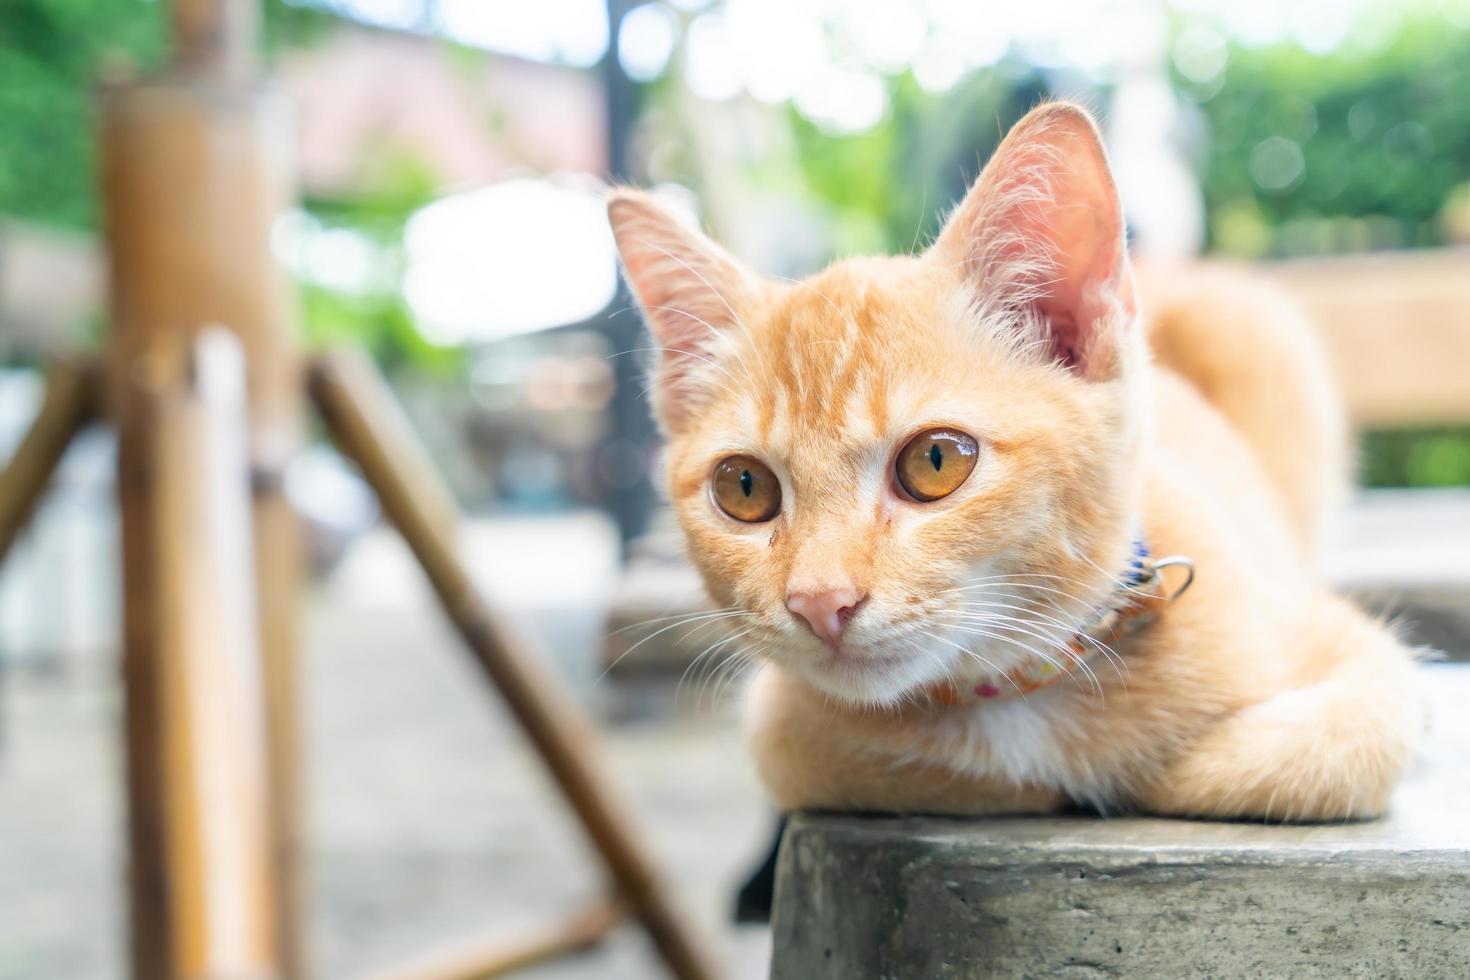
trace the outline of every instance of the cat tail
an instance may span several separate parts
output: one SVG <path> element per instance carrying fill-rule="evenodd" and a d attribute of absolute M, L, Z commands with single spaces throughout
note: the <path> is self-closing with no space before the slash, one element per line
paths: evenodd
<path fill-rule="evenodd" d="M 1315 559 L 1327 521 L 1347 496 L 1350 457 L 1347 420 L 1328 361 L 1312 323 L 1279 288 L 1241 271 L 1206 266 L 1190 270 L 1150 268 L 1146 264 L 1137 271 L 1147 334 L 1157 362 L 1187 380 L 1240 432 L 1255 451 L 1280 496 L 1289 519 L 1306 554 Z"/>

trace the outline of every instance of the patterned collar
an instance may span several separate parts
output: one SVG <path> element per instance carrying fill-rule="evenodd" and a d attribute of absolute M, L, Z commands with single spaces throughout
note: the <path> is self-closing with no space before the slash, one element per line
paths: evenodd
<path fill-rule="evenodd" d="M 1095 612 L 1094 617 L 1065 643 L 1065 652 L 1058 650 L 1051 661 L 1031 658 L 1006 673 L 984 678 L 966 689 L 944 681 L 928 688 L 929 700 L 942 705 L 957 706 L 1025 696 L 1050 686 L 1078 672 L 1103 650 L 1110 650 L 1120 640 L 1149 626 L 1166 606 L 1181 596 L 1194 581 L 1194 566 L 1189 558 L 1175 555 L 1154 560 L 1144 539 L 1136 536 L 1127 566 L 1110 598 Z M 1183 569 L 1184 577 L 1174 588 L 1168 586 L 1164 572 L 1170 568 Z"/>

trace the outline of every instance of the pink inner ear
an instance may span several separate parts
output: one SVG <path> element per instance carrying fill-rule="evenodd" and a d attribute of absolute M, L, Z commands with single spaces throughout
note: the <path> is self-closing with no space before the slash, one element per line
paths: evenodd
<path fill-rule="evenodd" d="M 1036 296 L 1034 307 L 1045 316 L 1055 360 L 1089 378 L 1108 374 L 1122 339 L 1112 333 L 1126 326 L 1134 314 L 1131 275 L 1127 262 L 1121 210 L 1096 129 L 1082 110 L 1058 103 L 1035 110 L 1012 129 L 935 244 L 949 256 L 964 255 L 975 287 L 983 292 L 1011 288 Z"/>
<path fill-rule="evenodd" d="M 629 284 L 641 307 L 659 352 L 654 373 L 654 404 L 663 424 L 676 428 L 699 393 L 698 379 L 718 370 L 709 365 L 719 334 L 738 327 L 738 311 L 749 298 L 752 280 L 734 258 L 699 232 L 683 225 L 645 193 L 625 190 L 616 192 L 609 205 L 609 215 Z"/>
<path fill-rule="evenodd" d="M 1053 349 L 1053 358 L 1069 369 L 1081 370 L 1086 362 L 1080 348 L 1084 338 L 1078 329 L 1075 320 L 1046 311 L 1047 304 L 1043 302 L 1042 307 L 1047 317 Z"/>
<path fill-rule="evenodd" d="M 1133 315 L 1131 288 L 1124 284 L 1132 278 L 1127 274 L 1123 219 L 1106 163 L 1095 140 L 1064 139 L 1062 150 L 1047 152 L 1051 163 L 1049 197 L 1034 205 L 1017 207 L 1009 217 L 1013 230 L 1040 243 L 1053 258 L 1052 280 L 1037 305 L 1047 319 L 1055 358 L 1063 365 L 1091 378 L 1106 368 L 1119 339 L 1110 333 Z"/>
<path fill-rule="evenodd" d="M 1134 315 L 1131 277 L 1126 270 L 1126 254 L 1123 249 L 1121 227 L 1100 227 L 1094 235 L 1085 233 L 1057 240 L 1055 246 L 1059 253 L 1056 280 L 1037 304 L 1048 323 L 1054 356 L 1058 362 L 1089 377 L 1095 376 L 1119 340 L 1112 332 L 1123 327 Z"/>

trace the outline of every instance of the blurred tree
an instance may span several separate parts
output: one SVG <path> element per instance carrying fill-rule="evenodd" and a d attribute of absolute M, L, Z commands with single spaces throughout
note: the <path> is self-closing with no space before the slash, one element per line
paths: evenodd
<path fill-rule="evenodd" d="M 0 213 L 41 224 L 92 230 L 98 221 L 94 166 L 93 88 L 101 76 L 149 69 L 160 63 L 168 48 L 167 5 L 156 0 L 6 0 L 0 43 L 0 192 Z M 309 342 L 360 342 L 387 368 L 413 367 L 436 372 L 462 366 L 460 352 L 433 347 L 417 330 L 394 279 L 389 287 L 352 292 L 303 281 L 304 328 Z M 374 163 L 371 187 L 351 199 L 315 199 L 305 203 L 326 228 L 345 227 L 367 237 L 378 247 L 391 273 L 398 270 L 401 236 L 408 216 L 434 198 L 438 185 L 411 157 L 388 154 Z M 266 54 L 311 43 L 337 20 L 329 14 L 276 0 L 264 4 Z M 92 321 L 82 326 L 83 333 L 98 333 L 100 324 Z"/>
<path fill-rule="evenodd" d="M 1225 53 L 1216 72 L 1176 71 L 1175 88 L 1198 106 L 1208 141 L 1198 148 L 1212 250 L 1249 257 L 1409 247 L 1470 240 L 1470 186 L 1463 164 L 1470 159 L 1470 34 L 1421 9 L 1420 15 L 1384 15 L 1366 35 L 1359 27 L 1331 52 L 1315 55 L 1291 43 L 1256 49 L 1216 38 Z M 715 174 L 687 139 L 713 116 L 683 93 L 677 67 L 628 97 L 644 108 L 635 130 L 656 128 L 663 167 L 633 166 L 638 179 L 683 182 L 717 199 L 734 172 L 758 192 L 807 205 L 822 219 L 829 254 L 909 250 L 923 245 L 1008 126 L 1051 88 L 1051 78 L 1011 55 L 940 94 L 925 91 L 908 70 L 885 74 L 886 110 L 876 124 L 858 133 L 833 133 L 789 104 L 775 113 L 784 135 Z M 0 54 L 0 214 L 74 228 L 95 227 L 92 84 L 115 66 L 145 69 L 159 62 L 166 48 L 166 5 L 155 0 L 5 0 Z M 460 368 L 459 354 L 432 347 L 416 330 L 398 287 L 403 229 L 410 215 L 436 195 L 435 181 L 406 154 L 385 153 L 370 169 L 380 178 L 350 198 L 309 200 L 305 206 L 324 229 L 349 229 L 373 242 L 384 268 L 380 281 L 360 291 L 303 281 L 306 332 L 313 341 L 361 341 L 384 363 L 435 370 Z M 1440 431 L 1373 435 L 1365 445 L 1366 478 L 1374 484 L 1470 482 L 1470 434 Z M 336 21 L 324 8 L 266 0 L 266 46 L 271 50 L 307 43 Z M 1181 15 L 1178 36 L 1212 32 L 1207 19 Z M 748 195 L 737 192 L 725 209 L 744 207 Z"/>
<path fill-rule="evenodd" d="M 0 200 L 0 213 L 53 225 L 91 229 L 97 220 L 93 167 L 94 138 L 93 87 L 101 76 L 135 68 L 146 69 L 159 63 L 167 48 L 167 6 L 155 0 L 5 0 L 0 33 Z M 265 5 L 267 47 L 303 43 L 332 21 L 328 15 L 274 0 Z"/>
<path fill-rule="evenodd" d="M 1323 253 L 1444 244 L 1453 221 L 1444 213 L 1464 188 L 1470 139 L 1470 32 L 1449 30 L 1443 20 L 1411 20 L 1377 45 L 1346 44 L 1329 54 L 1315 55 L 1289 44 L 1262 49 L 1231 46 L 1223 77 L 1197 82 L 1178 76 L 1180 91 L 1197 99 L 1208 124 L 1209 140 L 1203 171 L 1203 188 L 1208 205 L 1211 246 L 1241 256 Z"/>
<path fill-rule="evenodd" d="M 1455 30 L 1440 16 L 1391 20 L 1376 38 L 1352 36 L 1328 54 L 1313 54 L 1292 43 L 1258 48 L 1225 42 L 1220 70 L 1197 79 L 1175 72 L 1176 90 L 1198 106 L 1205 142 L 1197 148 L 1211 250 L 1250 258 L 1427 246 L 1470 241 L 1470 178 L 1464 168 L 1470 157 L 1470 32 Z M 827 221 L 830 254 L 907 251 L 932 237 L 945 206 L 953 202 L 993 149 L 1004 129 L 1050 90 L 1049 77 L 1009 57 L 938 95 L 923 91 L 909 72 L 888 76 L 888 110 L 874 126 L 858 133 L 834 133 L 787 104 L 792 151 L 745 165 L 757 193 L 792 194 L 793 175 L 803 202 L 816 204 Z M 1362 443 L 1363 481 L 1370 486 L 1470 485 L 1470 430 L 1439 430 L 1367 433 Z M 672 176 L 700 188 L 703 176 L 695 166 Z M 1185 17 L 1177 26 L 1179 37 L 1202 23 Z"/>
<path fill-rule="evenodd" d="M 1359 482 L 1369 487 L 1437 487 L 1470 486 L 1470 429 L 1463 427 L 1372 432 L 1364 434 L 1360 440 Z"/>
<path fill-rule="evenodd" d="M 1242 257 L 1285 256 L 1466 243 L 1466 161 L 1470 159 L 1470 34 L 1435 18 L 1408 21 L 1374 46 L 1346 44 L 1330 54 L 1314 55 L 1290 44 L 1260 50 L 1231 46 L 1223 78 L 1197 83 L 1179 76 L 1180 91 L 1198 98 L 1210 132 L 1203 173 L 1212 248 Z M 1368 432 L 1360 438 L 1360 481 L 1367 486 L 1470 486 L 1470 428 L 1457 427 L 1425 430 Z"/>
<path fill-rule="evenodd" d="M 827 132 L 792 108 L 788 110 L 798 155 L 798 165 L 808 192 L 834 215 L 834 254 L 908 251 L 924 247 L 938 231 L 947 209 L 959 199 L 999 142 L 1005 130 L 1049 92 L 1041 75 L 1021 65 L 1008 65 L 1004 69 L 976 73 L 942 96 L 926 92 L 907 74 L 894 78 L 890 86 L 890 109 L 880 124 L 864 132 L 838 135 Z"/>
<path fill-rule="evenodd" d="M 439 181 L 412 153 L 383 151 L 373 162 L 371 178 L 350 197 L 308 197 L 302 205 L 325 230 L 343 229 L 365 238 L 372 245 L 376 266 L 369 282 L 351 291 L 304 279 L 300 284 L 304 309 L 303 322 L 307 343 L 317 345 L 352 343 L 361 345 L 386 372 L 410 368 L 422 373 L 441 375 L 463 370 L 465 353 L 459 348 L 439 347 L 426 340 L 417 327 L 400 288 L 404 258 L 402 250 L 403 231 L 413 213 L 436 199 L 442 191 Z"/>
<path fill-rule="evenodd" d="M 92 174 L 93 128 L 91 87 L 109 60 L 146 66 L 156 63 L 163 51 L 165 10 L 161 4 L 129 0 L 7 0 L 0 40 L 0 172 L 0 212 L 50 224 L 90 228 L 97 219 Z"/>

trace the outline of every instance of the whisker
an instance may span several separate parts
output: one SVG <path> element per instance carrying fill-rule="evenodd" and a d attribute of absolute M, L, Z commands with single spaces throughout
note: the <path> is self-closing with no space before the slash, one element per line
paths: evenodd
<path fill-rule="evenodd" d="M 655 617 L 630 624 L 609 632 L 608 636 L 613 636 L 656 623 L 679 619 L 688 619 L 742 612 L 739 608 L 732 606 L 719 609 L 680 613 L 666 616 Z"/>
<path fill-rule="evenodd" d="M 756 626 L 750 626 L 717 641 L 709 646 L 697 656 L 691 666 L 714 653 L 718 649 L 735 641 L 754 630 Z M 712 673 L 716 675 L 730 661 L 726 659 L 725 661 L 717 665 Z M 683 677 L 681 676 L 680 686 L 676 688 L 675 696 L 677 700 L 683 681 Z M 698 702 L 698 693 L 696 693 L 696 705 Z"/>
<path fill-rule="evenodd" d="M 967 584 L 944 590 L 939 594 L 962 592 L 982 587 L 991 587 L 1003 585 L 1019 585 L 1034 584 L 1031 580 L 1039 580 L 1060 585 L 1071 584 L 1095 586 L 1095 583 L 1074 577 L 1040 572 L 1018 572 L 972 577 L 966 580 Z"/>
<path fill-rule="evenodd" d="M 986 623 L 996 627 L 1024 633 L 1048 645 L 1070 659 L 1075 669 L 1081 669 L 1091 680 L 1100 693 L 1100 683 L 1084 659 L 1080 658 L 1069 648 L 1052 637 L 1025 629 L 1013 623 L 1005 623 L 995 618 L 990 618 Z M 1043 651 L 1012 636 L 978 629 L 973 625 L 956 624 L 951 627 L 962 632 L 984 635 L 1017 646 L 1063 673 L 1072 673 L 1069 668 Z"/>
<path fill-rule="evenodd" d="M 1080 610 L 1092 611 L 1096 609 L 1097 605 L 1087 600 L 1066 591 L 1048 586 L 1024 583 L 982 583 L 975 585 L 951 591 L 976 591 L 980 589 L 988 589 L 995 590 L 998 586 L 1010 590 L 1027 590 L 1050 596 L 1054 595 L 1078 605 Z M 1061 608 L 1053 599 L 1052 606 L 1065 615 L 1066 610 Z M 1013 597 L 1021 600 L 1022 595 Z"/>
<path fill-rule="evenodd" d="M 693 658 L 682 673 L 675 690 L 675 700 L 677 701 L 682 690 L 685 682 L 691 672 L 697 672 L 705 660 L 712 657 L 715 652 L 722 646 L 750 632 L 756 627 L 752 626 L 736 633 L 719 639 L 708 645 Z"/>
<path fill-rule="evenodd" d="M 748 648 L 740 651 L 731 661 L 733 665 L 725 674 L 722 684 L 714 692 L 714 704 L 716 708 L 727 700 L 735 689 L 745 678 L 753 666 L 757 663 L 755 651 Z"/>
<path fill-rule="evenodd" d="M 1046 625 L 1051 625 L 1066 632 L 1101 653 L 1113 668 L 1126 689 L 1126 681 L 1122 669 L 1125 665 L 1119 656 L 1106 644 L 1078 629 L 1076 625 L 1064 622 L 1040 612 L 1004 603 L 992 603 L 972 602 L 963 604 L 961 608 L 976 607 L 989 607 L 1009 609 L 1039 617 L 1046 622 L 1038 622 L 1033 618 L 986 612 L 967 614 L 989 622 L 1001 622 L 1015 624 L 1025 632 L 1040 639 L 1053 640 L 1033 632 L 1028 627 L 1040 628 Z M 1070 647 L 1052 643 L 1056 647 L 1075 659 L 1077 655 Z M 1085 662 L 1078 660 L 1078 666 L 1089 669 Z M 961 614 L 959 618 L 964 621 L 966 614 Z"/>
<path fill-rule="evenodd" d="M 1066 676 L 1075 676 L 1073 671 L 1066 668 L 1059 662 L 1041 650 L 1014 637 L 993 631 L 978 628 L 972 625 L 956 625 L 951 628 L 963 633 L 985 636 L 999 642 L 1008 643 L 1049 664 Z M 1094 692 L 1099 695 L 1103 693 L 1100 682 L 1085 660 L 1078 657 L 1068 649 L 1067 653 L 1076 669 L 1088 678 Z"/>
<path fill-rule="evenodd" d="M 1135 596 L 1146 598 L 1152 598 L 1151 594 L 1139 590 L 1134 586 L 1120 579 L 1090 558 L 1084 555 L 1082 559 L 1113 583 L 1116 588 Z"/>
<path fill-rule="evenodd" d="M 766 648 L 764 644 L 750 645 L 743 646 L 723 662 L 712 674 L 713 688 L 710 699 L 710 710 L 716 710 L 732 688 L 744 674 L 746 669 L 756 663 L 756 652 Z"/>
<path fill-rule="evenodd" d="M 1067 632 L 1103 655 L 1114 669 L 1126 689 L 1126 679 L 1123 674 L 1123 669 L 1127 666 L 1120 656 L 1107 644 L 1080 629 L 1080 624 L 1069 623 L 1040 611 L 1023 606 L 1006 603 L 971 600 L 960 604 L 954 608 L 962 610 L 999 608 L 1018 613 L 1027 614 L 1015 618 L 1032 626 L 1050 625 Z M 1057 609 L 1058 612 L 1065 614 L 1063 610 Z M 1037 619 L 1028 619 L 1028 615 Z"/>
<path fill-rule="evenodd" d="M 927 202 L 927 184 L 921 188 L 921 204 L 919 210 L 919 215 L 909 252 L 912 257 L 916 252 L 918 240 L 927 216 L 925 209 Z"/>
<path fill-rule="evenodd" d="M 594 681 L 594 685 L 601 682 L 622 660 L 631 654 L 644 644 L 662 634 L 687 624 L 693 620 L 686 620 L 665 626 L 636 642 L 616 658 L 607 667 Z M 737 611 L 732 613 L 714 614 L 697 617 L 700 619 L 734 618 L 750 615 L 742 611 Z"/>
<path fill-rule="evenodd" d="M 996 673 L 1006 678 L 1016 689 L 1024 700 L 1025 693 L 1009 675 L 979 653 L 936 634 L 923 630 L 919 630 L 922 634 L 940 642 L 947 644 L 967 655 L 983 663 Z"/>

